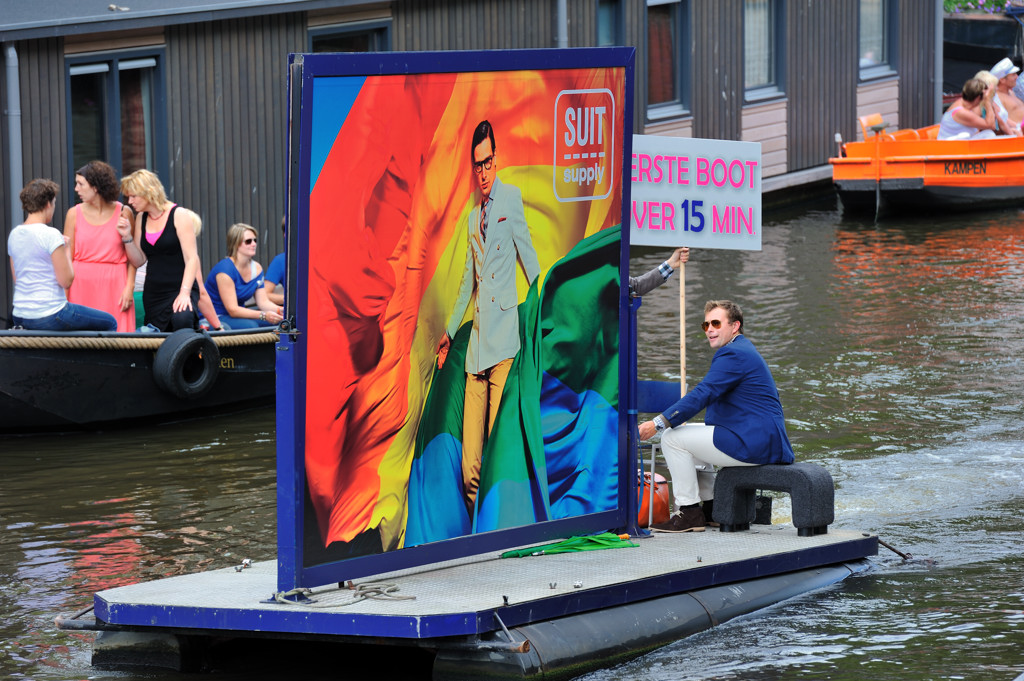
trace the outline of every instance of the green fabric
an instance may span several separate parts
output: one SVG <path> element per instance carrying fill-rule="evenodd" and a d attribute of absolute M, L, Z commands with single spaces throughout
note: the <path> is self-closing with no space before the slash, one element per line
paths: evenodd
<path fill-rule="evenodd" d="M 502 553 L 500 557 L 504 558 L 547 555 L 594 550 L 638 547 L 640 545 L 613 533 L 606 532 L 596 535 L 574 537 L 555 543 L 523 549 L 512 550 Z"/>

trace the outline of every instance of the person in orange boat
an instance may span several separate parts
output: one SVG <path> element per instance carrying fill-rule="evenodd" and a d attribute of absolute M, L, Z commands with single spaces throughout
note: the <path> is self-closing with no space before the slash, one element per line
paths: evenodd
<path fill-rule="evenodd" d="M 134 220 L 133 210 L 119 202 L 120 188 L 114 169 L 103 161 L 94 160 L 77 169 L 75 177 L 75 190 L 82 202 L 67 211 L 64 223 L 64 230 L 76 275 L 67 296 L 70 302 L 105 311 L 116 317 L 118 332 L 131 332 L 135 331 L 134 288 L 136 268 L 129 262 L 117 226 L 118 219 Z"/>
<path fill-rule="evenodd" d="M 1004 58 L 989 70 L 998 80 L 996 91 L 998 99 L 1008 112 L 1009 118 L 1015 125 L 1020 126 L 1024 118 L 1024 103 L 1014 94 L 1013 89 L 1017 82 L 1019 69 L 1009 58 Z"/>
<path fill-rule="evenodd" d="M 981 79 L 971 78 L 963 85 L 961 98 L 952 104 L 941 119 L 937 139 L 981 139 L 995 137 L 996 120 L 995 105 L 991 102 L 995 92 L 987 87 Z"/>
<path fill-rule="evenodd" d="M 1009 114 L 999 97 L 998 94 L 990 99 L 995 108 L 997 123 L 996 131 L 998 135 L 1005 136 L 1021 136 L 1021 128 L 1010 119 Z M 991 91 L 996 91 L 999 81 L 992 73 L 986 70 L 982 70 L 975 74 L 975 78 L 982 80 Z"/>

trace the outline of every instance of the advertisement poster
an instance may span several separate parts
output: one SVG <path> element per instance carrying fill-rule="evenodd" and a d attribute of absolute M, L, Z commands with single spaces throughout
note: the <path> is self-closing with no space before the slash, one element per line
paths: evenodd
<path fill-rule="evenodd" d="M 588 66 L 518 69 L 515 51 L 482 61 L 498 68 L 369 75 L 321 75 L 303 80 L 304 153 L 308 159 L 308 203 L 295 318 L 301 334 L 296 438 L 303 488 L 296 541 L 302 568 L 445 546 L 441 558 L 554 536 L 561 520 L 587 530 L 586 517 L 603 518 L 591 531 L 609 529 L 608 518 L 621 514 L 622 428 L 619 410 L 623 188 L 628 50 L 587 50 L 588 58 L 550 61 Z M 436 550 L 414 559 L 371 561 L 375 569 L 437 559 Z M 487 544 L 465 540 L 488 535 Z"/>

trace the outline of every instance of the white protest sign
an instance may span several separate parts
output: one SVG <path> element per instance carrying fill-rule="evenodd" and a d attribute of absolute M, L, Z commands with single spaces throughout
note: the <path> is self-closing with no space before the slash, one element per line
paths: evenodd
<path fill-rule="evenodd" d="M 630 240 L 631 245 L 730 249 L 737 250 L 761 250 L 761 143 L 643 135 L 634 135 L 631 163 L 631 201 Z"/>

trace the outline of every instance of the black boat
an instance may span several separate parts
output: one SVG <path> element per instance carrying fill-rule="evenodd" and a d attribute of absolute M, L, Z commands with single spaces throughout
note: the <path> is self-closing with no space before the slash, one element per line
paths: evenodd
<path fill-rule="evenodd" d="M 185 330 L 169 333 L 48 332 L 21 330 L 0 331 L 0 433 L 27 433 L 43 431 L 85 429 L 121 424 L 161 422 L 273 402 L 275 391 L 275 350 L 278 332 L 268 329 L 204 332 Z"/>

